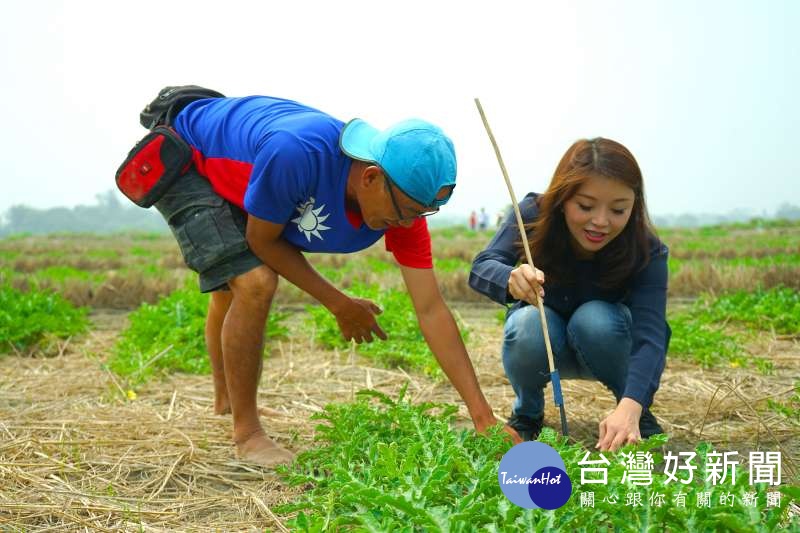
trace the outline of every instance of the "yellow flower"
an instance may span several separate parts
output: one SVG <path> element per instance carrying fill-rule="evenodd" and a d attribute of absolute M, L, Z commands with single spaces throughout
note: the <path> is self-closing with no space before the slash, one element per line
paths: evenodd
<path fill-rule="evenodd" d="M 129 389 L 126 393 L 128 399 L 131 400 L 131 401 L 136 399 L 137 397 L 136 391 Z"/>

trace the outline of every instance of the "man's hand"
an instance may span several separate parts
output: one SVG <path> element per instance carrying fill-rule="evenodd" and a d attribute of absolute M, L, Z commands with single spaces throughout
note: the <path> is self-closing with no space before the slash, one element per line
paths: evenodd
<path fill-rule="evenodd" d="M 472 418 L 477 433 L 481 434 L 485 434 L 488 429 L 499 424 L 497 420 L 492 414 L 491 416 L 479 419 Z M 516 431 L 516 430 L 506 424 L 503 426 L 503 430 L 510 436 L 514 445 L 521 443 L 523 440 Z"/>
<path fill-rule="evenodd" d="M 629 398 L 623 398 L 619 403 L 613 413 L 599 423 L 599 440 L 595 447 L 602 451 L 615 451 L 625 444 L 632 444 L 642 439 L 638 426 L 642 411 L 642 405 Z"/>
<path fill-rule="evenodd" d="M 524 264 L 511 271 L 508 283 L 508 292 L 514 299 L 525 301 L 533 305 L 537 305 L 537 299 L 544 296 L 544 291 L 541 286 L 545 281 L 544 273 L 540 270 L 531 268 L 529 264 Z"/>
<path fill-rule="evenodd" d="M 511 436 L 512 442 L 515 445 L 523 442 L 523 440 L 516 430 L 510 426 L 506 424 L 503 428 L 505 432 Z"/>
<path fill-rule="evenodd" d="M 340 329 L 345 340 L 353 339 L 359 344 L 365 341 L 368 342 L 373 342 L 373 333 L 382 340 L 386 340 L 387 336 L 376 321 L 375 316 L 381 314 L 382 310 L 373 302 L 369 300 L 356 298 L 348 298 L 342 307 L 333 311 Z"/>

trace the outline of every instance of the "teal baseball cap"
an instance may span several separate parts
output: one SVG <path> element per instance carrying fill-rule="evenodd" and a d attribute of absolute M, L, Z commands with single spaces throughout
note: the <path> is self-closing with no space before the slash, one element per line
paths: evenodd
<path fill-rule="evenodd" d="M 426 121 L 418 119 L 411 119 L 400 122 L 382 131 L 360 119 L 353 119 L 344 126 L 339 139 L 340 148 L 348 156 L 354 159 L 376 164 L 382 168 L 393 184 L 413 200 L 426 207 L 438 208 L 448 202 L 453 190 L 443 199 L 435 198 L 442 187 L 456 185 L 456 158 L 453 143 L 440 128 Z"/>

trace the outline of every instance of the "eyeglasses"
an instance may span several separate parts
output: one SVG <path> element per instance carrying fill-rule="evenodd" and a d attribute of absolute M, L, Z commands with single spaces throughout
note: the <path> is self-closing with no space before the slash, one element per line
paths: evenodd
<path fill-rule="evenodd" d="M 398 222 L 409 221 L 435 214 L 439 211 L 439 207 L 426 207 L 427 210 L 420 212 L 408 217 L 404 217 L 400 207 L 396 200 L 393 190 L 394 185 L 390 177 L 384 172 L 385 180 L 393 206 L 396 212 Z"/>

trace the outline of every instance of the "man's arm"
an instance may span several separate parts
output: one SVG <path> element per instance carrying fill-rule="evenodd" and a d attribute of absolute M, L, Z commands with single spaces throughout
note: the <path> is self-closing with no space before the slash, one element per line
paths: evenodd
<path fill-rule="evenodd" d="M 401 272 L 414 306 L 422 334 L 441 367 L 466 404 L 476 428 L 480 433 L 497 423 L 492 411 L 481 390 L 473 367 L 455 321 L 440 293 L 433 269 L 420 269 L 401 266 Z"/>
<path fill-rule="evenodd" d="M 372 333 L 385 340 L 386 335 L 373 317 L 381 312 L 375 304 L 366 300 L 352 299 L 336 288 L 315 270 L 300 251 L 280 236 L 285 225 L 272 223 L 251 215 L 248 218 L 246 236 L 249 247 L 259 259 L 287 280 L 312 296 L 334 314 L 345 339 L 354 339 L 359 343 L 363 341 L 372 342 Z"/>

